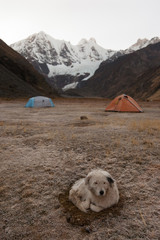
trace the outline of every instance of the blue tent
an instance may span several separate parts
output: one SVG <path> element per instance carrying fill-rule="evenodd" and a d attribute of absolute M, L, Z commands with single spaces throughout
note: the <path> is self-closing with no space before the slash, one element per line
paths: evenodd
<path fill-rule="evenodd" d="M 28 107 L 30 108 L 37 107 L 52 107 L 56 106 L 54 105 L 52 100 L 50 98 L 41 96 L 38 96 L 30 98 L 25 106 L 25 107 L 29 108 Z"/>

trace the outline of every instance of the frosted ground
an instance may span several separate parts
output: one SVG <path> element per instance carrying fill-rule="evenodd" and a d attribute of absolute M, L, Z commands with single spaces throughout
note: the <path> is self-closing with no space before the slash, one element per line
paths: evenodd
<path fill-rule="evenodd" d="M 5 240 L 17 239 L 22 240 L 53 240 L 66 239 L 80 240 L 84 239 L 105 240 L 125 240 L 132 239 L 159 240 L 160 235 L 159 226 L 159 202 L 160 192 L 159 187 L 160 181 L 159 176 L 160 164 L 159 160 L 160 152 L 160 110 L 159 103 L 140 103 L 145 113 L 108 113 L 103 111 L 107 104 L 106 100 L 82 99 L 54 99 L 55 108 L 37 109 L 24 109 L 25 101 L 0 101 L 0 217 L 0 239 Z M 87 212 L 88 214 L 82 213 L 68 201 L 68 192 L 72 184 L 78 179 L 86 175 L 92 168 L 102 168 L 110 172 L 117 181 L 120 193 L 120 201 L 116 206 L 98 213 Z M 80 116 L 87 116 L 87 120 L 80 120 Z"/>

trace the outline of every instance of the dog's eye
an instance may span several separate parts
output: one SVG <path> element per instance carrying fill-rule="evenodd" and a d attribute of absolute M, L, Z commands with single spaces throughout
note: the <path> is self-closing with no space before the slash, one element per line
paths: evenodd
<path fill-rule="evenodd" d="M 97 185 L 97 182 L 94 182 L 95 185 Z"/>
<path fill-rule="evenodd" d="M 106 182 L 103 183 L 106 184 Z"/>

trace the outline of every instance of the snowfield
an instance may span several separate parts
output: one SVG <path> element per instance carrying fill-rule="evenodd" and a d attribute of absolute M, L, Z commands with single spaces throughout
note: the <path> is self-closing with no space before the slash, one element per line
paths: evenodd
<path fill-rule="evenodd" d="M 102 62 L 115 56 L 115 59 L 121 55 L 127 54 L 140 49 L 149 45 L 160 41 L 159 37 L 156 37 L 150 40 L 144 39 L 138 39 L 137 43 L 136 43 L 129 48 L 125 50 L 121 50 L 117 51 L 109 49 L 105 49 L 97 44 L 95 38 L 90 38 L 89 40 L 83 39 L 76 45 L 73 45 L 69 42 L 62 40 L 58 40 L 50 36 L 43 32 L 39 32 L 30 36 L 26 39 L 20 41 L 11 45 L 11 47 L 25 57 L 29 61 L 34 65 L 36 63 L 39 67 L 38 71 L 50 78 L 61 75 L 82 76 L 82 80 L 86 80 L 93 76 L 95 72 L 99 67 Z M 77 84 L 73 85 L 69 83 L 69 84 L 63 87 L 63 90 L 68 89 L 70 87 L 77 86 Z M 47 69 L 48 73 L 44 73 L 42 69 Z M 87 72 L 87 77 L 85 76 Z"/>

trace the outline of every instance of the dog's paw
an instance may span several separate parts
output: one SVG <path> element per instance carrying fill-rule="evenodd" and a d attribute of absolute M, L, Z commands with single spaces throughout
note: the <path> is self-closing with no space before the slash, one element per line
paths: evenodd
<path fill-rule="evenodd" d="M 86 199 L 85 201 L 82 201 L 80 205 L 80 210 L 87 213 L 89 209 L 89 203 Z"/>
<path fill-rule="evenodd" d="M 87 213 L 89 209 L 90 208 L 85 208 L 82 206 L 77 207 L 83 212 Z"/>
<path fill-rule="evenodd" d="M 90 209 L 95 212 L 101 212 L 99 211 L 103 210 L 103 208 L 98 206 L 96 206 L 96 205 L 91 203 L 90 205 Z"/>

